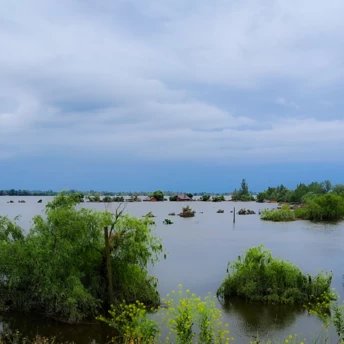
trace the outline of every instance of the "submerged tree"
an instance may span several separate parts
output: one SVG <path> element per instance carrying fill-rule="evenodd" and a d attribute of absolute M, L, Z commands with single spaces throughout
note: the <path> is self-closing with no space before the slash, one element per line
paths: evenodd
<path fill-rule="evenodd" d="M 147 304 L 158 302 L 159 298 L 156 288 L 156 281 L 148 275 L 147 265 L 157 260 L 162 250 L 161 240 L 152 234 L 152 221 L 147 218 L 139 219 L 123 214 L 123 208 L 117 208 L 115 213 L 97 211 L 76 208 L 76 200 L 63 192 L 46 206 L 45 216 L 35 216 L 28 235 L 24 236 L 23 232 L 17 225 L 6 218 L 0 217 L 0 288 L 1 298 L 0 303 L 13 309 L 42 312 L 48 315 L 75 322 L 87 317 L 96 315 L 100 309 L 123 300 L 132 302 L 137 299 Z"/>

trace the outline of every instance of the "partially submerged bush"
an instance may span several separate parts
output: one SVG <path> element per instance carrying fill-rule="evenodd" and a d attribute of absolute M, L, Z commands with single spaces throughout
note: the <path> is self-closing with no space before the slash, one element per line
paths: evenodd
<path fill-rule="evenodd" d="M 306 206 L 302 210 L 298 209 L 296 210 L 295 215 L 299 218 L 306 219 L 314 221 L 336 221 L 340 220 L 344 218 L 344 200 L 341 196 L 334 194 L 329 193 L 324 195 L 316 197 L 310 200 L 308 200 Z"/>
<path fill-rule="evenodd" d="M 247 250 L 245 256 L 239 256 L 237 261 L 228 264 L 227 270 L 228 274 L 217 292 L 218 297 L 225 299 L 232 297 L 240 297 L 248 300 L 270 302 L 284 304 L 301 304 L 305 305 L 311 302 L 323 302 L 325 296 L 329 299 L 333 299 L 336 297 L 330 291 L 332 275 L 325 273 L 320 273 L 315 276 L 306 275 L 302 273 L 300 269 L 291 263 L 279 259 L 273 258 L 270 252 L 261 245 Z"/>
<path fill-rule="evenodd" d="M 239 210 L 238 213 L 240 215 L 247 215 L 256 214 L 255 211 L 248 209 L 243 208 Z"/>
<path fill-rule="evenodd" d="M 295 219 L 295 215 L 288 205 L 284 205 L 279 209 L 264 209 L 261 213 L 261 217 L 260 217 L 262 220 L 278 222 L 294 221 Z"/>
<path fill-rule="evenodd" d="M 222 209 L 220 209 L 216 212 L 219 213 L 224 213 L 224 210 Z"/>
<path fill-rule="evenodd" d="M 147 214 L 142 217 L 145 217 L 150 218 L 154 218 L 155 216 L 152 212 L 148 212 Z"/>
<path fill-rule="evenodd" d="M 169 219 L 165 219 L 163 222 L 164 224 L 169 225 L 173 224 L 173 222 Z"/>
<path fill-rule="evenodd" d="M 196 212 L 189 207 L 191 206 L 187 206 L 182 208 L 182 212 L 178 215 L 181 217 L 194 217 Z"/>

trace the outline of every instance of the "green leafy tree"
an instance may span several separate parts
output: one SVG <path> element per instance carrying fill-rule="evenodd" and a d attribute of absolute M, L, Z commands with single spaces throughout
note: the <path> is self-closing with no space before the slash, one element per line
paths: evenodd
<path fill-rule="evenodd" d="M 258 192 L 257 198 L 257 202 L 262 203 L 267 199 L 267 197 L 266 192 L 260 192 L 259 194 Z"/>
<path fill-rule="evenodd" d="M 169 199 L 171 201 L 177 201 L 177 195 L 173 195 L 175 196 L 170 196 Z"/>
<path fill-rule="evenodd" d="M 241 183 L 241 188 L 238 190 L 235 189 L 232 193 L 232 200 L 235 201 L 253 201 L 254 199 L 254 197 L 250 194 L 247 182 L 246 183 L 246 179 L 243 179 Z"/>
<path fill-rule="evenodd" d="M 164 193 L 160 190 L 155 191 L 152 195 L 152 197 L 153 197 L 158 201 L 164 201 Z"/>
<path fill-rule="evenodd" d="M 26 237 L 18 226 L 6 218 L 0 217 L 0 293 L 5 296 L 0 301 L 9 305 L 13 309 L 42 312 L 48 315 L 62 318 L 75 323 L 87 317 L 96 315 L 100 309 L 124 300 L 131 302 L 138 300 L 147 304 L 158 302 L 159 298 L 156 288 L 157 281 L 148 275 L 148 265 L 155 262 L 163 250 L 161 240 L 150 233 L 154 222 L 147 218 L 139 219 L 123 213 L 123 208 L 118 208 L 115 213 L 94 211 L 89 209 L 77 209 L 75 199 L 63 192 L 47 205 L 44 216 L 35 216 L 29 233 Z"/>
<path fill-rule="evenodd" d="M 225 199 L 224 195 L 220 195 L 218 196 L 214 196 L 212 200 L 214 202 L 220 202 L 225 201 Z"/>
<path fill-rule="evenodd" d="M 211 196 L 207 194 L 205 194 L 200 197 L 200 201 L 209 201 Z"/>
<path fill-rule="evenodd" d="M 333 193 L 340 194 L 344 192 L 344 184 L 337 184 L 333 186 L 332 191 Z"/>

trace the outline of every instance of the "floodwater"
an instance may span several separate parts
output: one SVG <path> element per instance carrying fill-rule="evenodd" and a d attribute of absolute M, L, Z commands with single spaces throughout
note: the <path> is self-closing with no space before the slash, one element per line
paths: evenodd
<path fill-rule="evenodd" d="M 151 210 L 156 217 L 156 233 L 162 238 L 168 255 L 152 268 L 152 274 L 159 279 L 159 290 L 162 297 L 178 288 L 179 284 L 200 296 L 205 296 L 210 292 L 214 295 L 225 276 L 228 260 L 234 260 L 248 248 L 261 244 L 271 250 L 273 255 L 295 263 L 305 272 L 314 274 L 322 270 L 332 271 L 334 275 L 332 284 L 343 301 L 344 293 L 344 222 L 333 224 L 316 224 L 306 221 L 298 221 L 286 223 L 277 223 L 261 221 L 258 214 L 259 209 L 276 207 L 276 204 L 269 204 L 230 202 L 215 203 L 207 202 L 194 202 L 188 203 L 196 212 L 196 216 L 192 218 L 169 217 L 168 213 L 174 212 L 179 213 L 186 203 L 175 202 L 153 203 L 127 203 L 126 211 L 135 216 L 141 217 Z M 217 305 L 223 309 L 225 321 L 229 326 L 231 333 L 237 343 L 248 343 L 257 334 L 261 339 L 284 339 L 295 333 L 309 341 L 317 337 L 321 331 L 321 322 L 302 308 L 268 305 L 233 299 L 225 305 Z M 57 335 L 59 339 L 73 340 L 77 343 L 89 343 L 93 340 L 98 343 L 105 343 L 111 332 L 103 325 L 81 326 L 74 326 L 63 324 L 42 317 L 18 313 L 0 314 L 0 329 L 18 329 L 25 334 Z M 19 223 L 26 231 L 30 226 L 30 221 L 33 216 L 42 212 L 46 203 L 51 197 L 8 197 L 0 197 L 0 215 L 7 215 L 11 218 L 17 215 L 21 215 Z M 256 215 L 236 216 L 236 223 L 233 225 L 233 215 L 230 211 L 235 207 L 237 212 L 240 208 L 247 208 L 257 211 Z M 85 203 L 81 206 L 98 210 L 105 210 L 105 203 Z M 165 218 L 170 218 L 175 224 L 167 226 L 162 223 Z M 117 203 L 111 203 L 109 210 L 115 210 Z M 219 209 L 224 209 L 224 214 L 215 213 Z M 25 204 L 18 203 L 19 199 L 27 200 Z M 6 202 L 12 199 L 16 202 L 12 204 Z M 38 199 L 44 199 L 41 204 L 37 203 Z"/>

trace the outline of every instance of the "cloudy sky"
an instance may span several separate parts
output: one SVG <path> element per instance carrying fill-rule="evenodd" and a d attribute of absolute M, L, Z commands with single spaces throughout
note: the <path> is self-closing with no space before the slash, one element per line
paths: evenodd
<path fill-rule="evenodd" d="M 22 1 L 0 0 L 0 188 L 55 189 L 142 190 L 229 191 L 239 186 L 242 178 L 246 177 L 251 188 L 257 191 L 267 186 L 282 183 L 293 188 L 297 182 L 330 179 L 334 182 L 343 182 L 344 152 L 344 39 L 344 0 L 187 0 L 30 0 Z"/>

